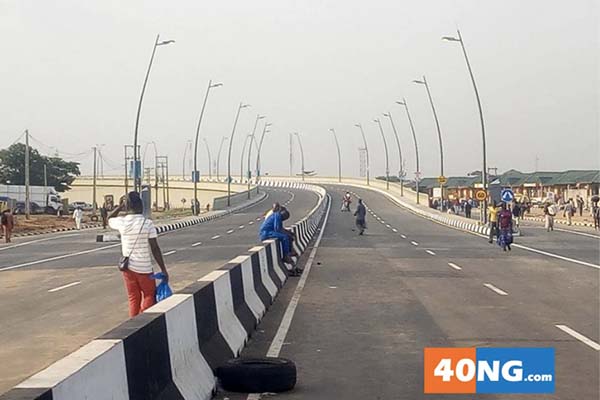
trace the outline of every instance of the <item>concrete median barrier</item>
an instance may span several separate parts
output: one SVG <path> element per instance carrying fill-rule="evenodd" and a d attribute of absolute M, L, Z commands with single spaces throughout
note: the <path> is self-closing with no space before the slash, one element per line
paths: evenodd
<path fill-rule="evenodd" d="M 216 389 L 215 370 L 229 359 L 238 356 L 287 279 L 286 269 L 281 260 L 281 246 L 277 240 L 267 240 L 260 245 L 252 247 L 247 253 L 239 256 L 136 317 L 129 320 L 23 382 L 8 392 L 0 396 L 0 400 L 134 400 L 209 400 Z M 315 191 L 319 196 L 319 202 L 307 216 L 292 226 L 297 235 L 299 250 L 305 249 L 321 222 L 329 200 L 323 188 L 304 184 L 301 189 Z"/>

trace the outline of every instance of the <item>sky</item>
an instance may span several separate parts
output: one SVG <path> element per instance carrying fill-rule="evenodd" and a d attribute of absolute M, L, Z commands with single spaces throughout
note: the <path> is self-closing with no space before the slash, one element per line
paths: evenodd
<path fill-rule="evenodd" d="M 440 172 L 439 143 L 425 87 L 411 82 L 426 75 L 441 125 L 447 177 L 482 169 L 482 137 L 476 101 L 460 44 L 440 40 L 460 28 L 480 93 L 486 129 L 488 165 L 502 171 L 513 168 L 525 171 L 600 168 L 599 110 L 599 8 L 596 0 L 553 1 L 399 0 L 342 1 L 242 0 L 201 1 L 111 0 L 0 0 L 0 135 L 4 147 L 11 144 L 28 128 L 34 145 L 47 154 L 57 151 L 67 159 L 81 162 L 84 175 L 92 172 L 91 146 L 101 145 L 105 174 L 118 174 L 123 168 L 123 145 L 132 143 L 139 94 L 156 35 L 176 43 L 158 47 L 143 104 L 139 133 L 141 149 L 154 140 L 159 154 L 169 156 L 171 174 L 182 174 L 186 142 L 193 139 L 208 80 L 224 83 L 210 92 L 199 136 L 207 138 L 214 160 L 222 137 L 230 136 L 239 101 L 252 105 L 242 111 L 233 141 L 232 168 L 237 175 L 244 138 L 251 132 L 257 113 L 272 125 L 263 145 L 262 174 L 289 174 L 289 133 L 299 132 L 305 150 L 305 168 L 327 176 L 337 175 L 337 155 L 330 127 L 335 129 L 340 140 L 343 175 L 358 176 L 361 138 L 356 122 L 364 126 L 371 157 L 371 175 L 386 173 L 382 137 L 373 119 L 380 117 L 388 143 L 391 174 L 399 169 L 398 151 L 389 121 L 381 113 L 391 112 L 397 129 L 408 177 L 415 177 L 415 150 L 405 110 L 394 102 L 406 97 L 416 131 L 422 175 L 437 176 Z M 201 141 L 198 150 L 200 173 L 207 175 L 206 151 Z M 294 142 L 294 173 L 300 170 L 298 145 Z M 222 175 L 227 167 L 227 153 L 224 145 L 220 166 Z M 148 150 L 146 161 L 150 166 L 153 150 Z"/>

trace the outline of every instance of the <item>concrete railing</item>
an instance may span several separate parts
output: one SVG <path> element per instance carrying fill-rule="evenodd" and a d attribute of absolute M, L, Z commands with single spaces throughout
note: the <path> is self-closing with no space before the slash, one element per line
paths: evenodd
<path fill-rule="evenodd" d="M 238 356 L 287 279 L 287 272 L 290 267 L 282 262 L 281 247 L 277 241 L 266 240 L 201 279 L 62 359 L 0 396 L 0 400 L 143 400 L 173 399 L 196 400 L 209 400 L 216 389 L 215 369 L 227 360 Z M 311 185 L 295 184 L 296 188 L 316 191 L 320 200 L 307 216 L 292 226 L 297 238 L 294 245 L 299 254 L 307 248 L 329 206 L 329 200 L 324 189 Z"/>

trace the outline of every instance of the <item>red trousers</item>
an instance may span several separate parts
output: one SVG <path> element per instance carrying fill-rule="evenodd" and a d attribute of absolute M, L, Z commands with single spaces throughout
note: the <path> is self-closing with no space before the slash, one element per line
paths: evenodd
<path fill-rule="evenodd" d="M 155 280 L 150 276 L 153 274 L 142 274 L 129 270 L 127 270 L 122 272 L 128 297 L 129 307 L 129 314 L 132 318 L 155 304 L 155 295 L 156 287 Z"/>

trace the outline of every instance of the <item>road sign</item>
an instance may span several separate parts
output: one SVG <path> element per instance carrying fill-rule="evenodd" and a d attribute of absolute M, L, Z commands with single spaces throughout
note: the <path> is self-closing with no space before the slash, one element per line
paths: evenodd
<path fill-rule="evenodd" d="M 442 184 L 443 186 L 446 182 L 447 184 L 447 178 L 444 176 L 442 175 L 437 178 L 438 183 Z"/>
<path fill-rule="evenodd" d="M 475 195 L 476 199 L 480 201 L 482 201 L 486 199 L 487 197 L 487 192 L 484 190 L 478 190 Z"/>
<path fill-rule="evenodd" d="M 198 183 L 199 181 L 200 183 L 200 175 L 199 171 L 192 171 L 192 182 Z"/>
<path fill-rule="evenodd" d="M 502 201 L 506 203 L 511 202 L 514 198 L 514 194 L 512 190 L 510 189 L 503 189 L 501 192 L 501 197 Z"/>

